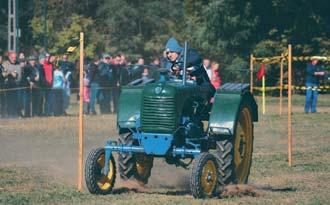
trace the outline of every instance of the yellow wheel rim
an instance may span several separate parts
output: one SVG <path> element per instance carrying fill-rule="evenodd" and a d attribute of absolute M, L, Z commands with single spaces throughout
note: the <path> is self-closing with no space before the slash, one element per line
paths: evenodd
<path fill-rule="evenodd" d="M 111 181 L 112 182 L 114 175 L 113 162 L 110 158 L 109 165 L 109 171 L 108 175 L 104 175 L 103 172 L 105 161 L 105 156 L 106 155 L 102 154 L 97 161 L 97 162 L 101 169 L 100 170 L 100 175 L 98 181 L 97 179 L 97 184 L 101 190 L 108 190 L 112 185 Z"/>
<path fill-rule="evenodd" d="M 239 119 L 237 123 L 235 140 L 234 149 L 234 161 L 236 169 L 235 171 L 236 173 L 236 177 L 238 181 L 238 183 L 246 183 L 246 182 L 249 172 L 251 161 L 252 156 L 253 140 L 252 125 L 251 114 L 248 108 L 244 107 L 246 108 L 243 108 L 240 114 Z"/>
<path fill-rule="evenodd" d="M 151 167 L 152 169 L 153 160 L 151 156 L 149 156 L 142 154 L 137 154 L 135 155 L 136 165 L 136 171 L 139 176 L 139 177 L 144 178 L 148 177 Z"/>
<path fill-rule="evenodd" d="M 212 195 L 212 194 L 217 183 L 217 172 L 216 167 L 213 161 L 212 160 L 208 160 L 205 164 L 202 171 L 201 178 L 201 185 L 206 195 L 208 196 Z"/>

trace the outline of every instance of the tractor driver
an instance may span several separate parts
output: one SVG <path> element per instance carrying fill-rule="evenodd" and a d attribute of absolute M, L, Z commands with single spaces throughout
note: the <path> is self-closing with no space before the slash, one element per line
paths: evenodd
<path fill-rule="evenodd" d="M 191 78 L 196 80 L 197 85 L 201 86 L 201 88 L 207 90 L 208 94 L 209 101 L 213 96 L 215 92 L 215 89 L 211 83 L 206 71 L 202 66 L 202 60 L 198 52 L 194 49 L 188 48 L 187 52 L 187 56 L 186 60 L 187 72 Z M 180 75 L 182 73 L 184 61 L 184 51 L 175 38 L 171 37 L 166 43 L 165 52 L 165 56 L 166 62 L 165 67 L 170 70 L 172 74 L 176 75 Z"/>

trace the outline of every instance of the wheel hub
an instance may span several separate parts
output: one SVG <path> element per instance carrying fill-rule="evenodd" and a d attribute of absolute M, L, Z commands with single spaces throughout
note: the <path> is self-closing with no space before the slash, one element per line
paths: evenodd
<path fill-rule="evenodd" d="M 209 171 L 207 175 L 206 180 L 208 183 L 213 181 L 212 177 L 212 173 Z"/>
<path fill-rule="evenodd" d="M 204 167 L 202 173 L 202 186 L 206 194 L 209 195 L 213 192 L 214 187 L 216 186 L 217 180 L 217 172 L 215 164 L 210 160 L 209 162 L 208 160 Z"/>
<path fill-rule="evenodd" d="M 240 139 L 239 148 L 238 150 L 240 154 L 240 157 L 243 158 L 244 157 L 245 147 L 245 143 L 246 145 L 244 135 L 240 135 Z"/>
<path fill-rule="evenodd" d="M 111 186 L 111 181 L 113 177 L 113 165 L 111 161 L 109 163 L 109 167 L 110 169 L 108 174 L 106 175 L 103 174 L 103 172 L 105 161 L 104 155 L 101 155 L 97 162 L 99 166 L 100 169 L 99 173 L 101 174 L 98 176 L 98 180 L 97 183 L 100 188 L 100 189 L 104 190 L 108 190 Z"/>

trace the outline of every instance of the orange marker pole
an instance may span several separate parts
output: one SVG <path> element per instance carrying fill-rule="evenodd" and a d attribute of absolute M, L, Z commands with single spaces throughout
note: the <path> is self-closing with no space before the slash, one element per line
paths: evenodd
<path fill-rule="evenodd" d="M 290 43 L 288 46 L 288 161 L 290 168 L 292 165 L 292 48 Z"/>
<path fill-rule="evenodd" d="M 81 31 L 80 36 L 80 60 L 79 79 L 80 84 L 79 93 L 80 93 L 79 100 L 79 145 L 78 164 L 78 191 L 82 191 L 83 165 L 83 61 L 84 55 L 83 57 L 84 50 L 83 52 L 84 46 L 84 35 Z"/>

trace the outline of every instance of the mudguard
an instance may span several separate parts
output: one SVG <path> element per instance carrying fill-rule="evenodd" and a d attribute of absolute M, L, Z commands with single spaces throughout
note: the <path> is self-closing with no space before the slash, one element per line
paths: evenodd
<path fill-rule="evenodd" d="M 140 115 L 140 112 L 142 96 L 143 86 L 126 86 L 122 87 L 121 92 L 118 103 L 117 121 L 117 125 L 119 129 L 119 133 L 121 133 L 126 129 L 135 127 L 137 119 L 139 119 Z"/>
<path fill-rule="evenodd" d="M 233 135 L 236 121 L 237 123 L 238 114 L 240 107 L 243 103 L 247 103 L 251 109 L 252 115 L 252 119 L 254 122 L 258 121 L 258 107 L 255 101 L 253 95 L 249 91 L 249 84 L 227 83 L 218 89 L 214 97 L 214 102 L 212 107 L 210 116 L 209 121 L 209 133 L 219 135 L 227 135 L 225 136 Z"/>

